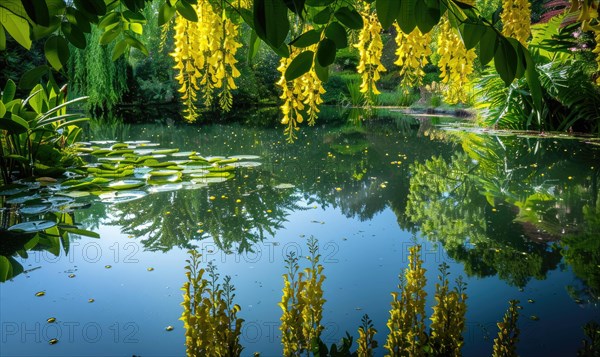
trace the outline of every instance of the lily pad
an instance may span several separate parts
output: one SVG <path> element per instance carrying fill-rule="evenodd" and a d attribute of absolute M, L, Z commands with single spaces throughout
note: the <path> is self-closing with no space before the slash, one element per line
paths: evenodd
<path fill-rule="evenodd" d="M 10 231 L 15 231 L 27 233 L 31 233 L 43 231 L 47 229 L 51 228 L 57 225 L 57 223 L 53 221 L 45 220 L 40 220 L 36 221 L 32 221 L 20 223 L 12 226 L 7 229 Z"/>
<path fill-rule="evenodd" d="M 31 195 L 29 194 L 14 195 L 9 199 L 5 202 L 7 203 L 12 204 L 20 204 L 40 198 L 39 194 L 36 193 Z"/>
<path fill-rule="evenodd" d="M 176 152 L 171 154 L 172 156 L 177 157 L 189 157 L 197 154 L 196 153 L 195 151 L 186 151 L 184 152 Z"/>
<path fill-rule="evenodd" d="M 152 193 L 166 192 L 179 190 L 183 188 L 183 185 L 180 183 L 174 183 L 172 184 L 166 184 L 154 186 L 148 189 L 149 192 Z"/>
<path fill-rule="evenodd" d="M 171 148 L 173 149 L 161 149 L 153 150 L 152 152 L 153 156 L 155 154 L 171 154 L 176 153 L 180 150 L 176 148 Z"/>
<path fill-rule="evenodd" d="M 228 157 L 231 158 L 242 160 L 257 160 L 261 158 L 260 156 L 256 155 L 233 155 Z"/>
<path fill-rule="evenodd" d="M 29 188 L 29 187 L 25 185 L 17 184 L 9 184 L 11 185 L 7 185 L 0 187 L 0 196 L 9 196 L 14 195 L 25 192 L 30 189 Z"/>
<path fill-rule="evenodd" d="M 119 203 L 132 201 L 143 197 L 147 195 L 147 193 L 143 191 L 138 191 L 134 190 L 132 191 L 117 191 L 105 193 L 99 195 L 101 202 L 106 203 Z"/>
<path fill-rule="evenodd" d="M 162 176 L 166 176 L 179 175 L 180 173 L 179 171 L 175 170 L 153 170 L 153 171 L 148 172 L 149 176 L 157 177 Z"/>
<path fill-rule="evenodd" d="M 44 204 L 40 204 L 30 205 L 23 207 L 20 208 L 19 211 L 21 214 L 28 215 L 38 215 L 47 212 L 51 209 L 52 205 L 53 204 L 45 203 Z"/>
<path fill-rule="evenodd" d="M 138 146 L 141 145 L 150 144 L 151 142 L 147 140 L 139 140 L 135 141 L 126 141 L 123 143 L 130 145 L 134 145 Z"/>
<path fill-rule="evenodd" d="M 187 175 L 199 174 L 204 175 L 209 173 L 209 171 L 204 169 L 198 168 L 187 168 L 182 171 L 181 170 L 182 174 Z"/>
<path fill-rule="evenodd" d="M 143 186 L 145 184 L 143 181 L 130 179 L 131 180 L 123 180 L 112 182 L 108 184 L 108 187 L 115 190 L 120 190 L 131 189 Z"/>
<path fill-rule="evenodd" d="M 238 167 L 257 167 L 262 165 L 262 163 L 254 161 L 237 161 L 239 162 L 232 163 L 231 166 Z"/>

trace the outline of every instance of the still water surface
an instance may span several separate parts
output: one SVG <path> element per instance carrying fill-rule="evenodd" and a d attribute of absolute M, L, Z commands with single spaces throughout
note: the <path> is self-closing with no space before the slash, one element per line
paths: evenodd
<path fill-rule="evenodd" d="M 468 304 L 464 356 L 490 356 L 497 328 L 511 298 L 521 302 L 519 355 L 528 356 L 575 356 L 584 336 L 582 327 L 589 321 L 600 322 L 598 295 L 600 291 L 600 149 L 598 141 L 483 132 L 458 127 L 438 118 L 397 117 L 373 120 L 361 128 L 320 127 L 303 129 L 296 144 L 286 144 L 280 130 L 216 125 L 199 128 L 166 123 L 126 125 L 107 130 L 90 130 L 87 140 L 150 140 L 183 151 L 197 151 L 204 156 L 258 155 L 261 166 L 238 168 L 234 179 L 195 189 L 153 193 L 129 202 L 109 204 L 87 197 L 92 206 L 74 212 L 74 222 L 100 235 L 99 239 L 71 235 L 69 251 L 55 255 L 47 250 L 31 250 L 27 259 L 15 258 L 27 271 L 0 285 L 1 356 L 180 356 L 185 354 L 185 333 L 180 317 L 187 249 L 195 248 L 203 253 L 203 262 L 214 261 L 221 275 L 231 275 L 244 324 L 241 340 L 245 356 L 260 351 L 262 356 L 281 356 L 279 326 L 281 290 L 286 254 L 293 251 L 302 256 L 308 255 L 307 238 L 318 238 L 326 280 L 322 338 L 328 344 L 340 341 L 347 331 L 356 337 L 362 315 L 367 313 L 376 325 L 378 345 L 384 346 L 392 291 L 397 291 L 398 276 L 407 265 L 408 247 L 417 242 L 423 246 L 424 266 L 427 270 L 428 314 L 432 304 L 438 264 L 449 264 L 452 280 L 461 274 L 467 283 Z M 52 346 L 47 342 L 54 337 L 60 341 Z M 55 324 L 45 321 L 55 316 Z"/>

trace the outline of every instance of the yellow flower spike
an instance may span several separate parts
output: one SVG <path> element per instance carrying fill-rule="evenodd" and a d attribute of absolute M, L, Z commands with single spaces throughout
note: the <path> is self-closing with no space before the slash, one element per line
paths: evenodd
<path fill-rule="evenodd" d="M 375 85 L 380 76 L 380 72 L 386 71 L 380 60 L 382 56 L 383 48 L 383 43 L 381 37 L 381 33 L 383 30 L 375 13 L 371 13 L 370 4 L 365 4 L 361 15 L 363 18 L 364 25 L 359 35 L 359 42 L 353 46 L 359 50 L 359 64 L 357 67 L 357 72 L 362 75 L 362 81 L 360 85 L 360 93 L 376 95 L 381 94 Z"/>
<path fill-rule="evenodd" d="M 527 41 L 531 35 L 531 8 L 528 0 L 502 0 L 502 6 L 503 10 L 500 16 L 503 24 L 502 34 L 507 37 L 515 38 L 525 46 L 527 46 Z"/>
<path fill-rule="evenodd" d="M 437 65 L 441 72 L 440 74 L 441 82 L 445 84 L 442 87 L 442 93 L 445 101 L 449 104 L 463 103 L 468 101 L 468 94 L 472 86 L 469 78 L 473 71 L 473 64 L 476 57 L 475 49 L 472 49 L 467 51 L 457 32 L 457 30 L 451 27 L 447 18 L 443 17 L 440 23 L 440 29 L 438 37 L 438 48 L 437 53 L 441 56 Z"/>

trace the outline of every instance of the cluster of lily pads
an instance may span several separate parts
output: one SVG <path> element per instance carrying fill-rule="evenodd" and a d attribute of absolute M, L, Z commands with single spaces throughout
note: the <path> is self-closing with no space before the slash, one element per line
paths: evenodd
<path fill-rule="evenodd" d="M 24 222 L 11 225 L 7 230 L 16 233 L 30 233 L 41 232 L 56 226 L 58 222 L 42 217 L 47 213 L 69 213 L 76 209 L 89 207 L 92 202 L 84 197 L 98 197 L 102 202 L 109 203 L 124 202 L 140 198 L 150 193 L 205 187 L 209 184 L 227 181 L 235 177 L 236 167 L 255 167 L 261 165 L 256 155 L 218 156 L 202 156 L 196 151 L 181 152 L 177 149 L 160 148 L 158 144 L 147 141 L 130 141 L 124 142 L 106 141 L 78 142 L 74 148 L 87 164 L 69 170 L 64 179 L 40 178 L 34 181 L 24 181 L 0 187 L 0 196 L 5 196 L 4 202 L 13 211 L 19 214 Z M 73 227 L 64 226 L 73 233 L 92 233 Z"/>
<path fill-rule="evenodd" d="M 197 151 L 190 151 L 182 152 L 175 148 L 159 148 L 159 144 L 146 141 L 130 141 L 124 142 L 104 141 L 79 142 L 74 149 L 82 155 L 92 157 L 88 164 L 76 171 L 80 176 L 62 182 L 61 188 L 70 191 L 72 195 L 78 195 L 87 192 L 98 195 L 103 202 L 122 202 L 138 198 L 148 193 L 159 192 L 183 189 L 197 189 L 212 183 L 224 182 L 235 177 L 235 170 L 239 167 L 256 167 L 262 163 L 255 161 L 260 157 L 255 155 L 217 156 L 201 156 Z M 147 187 L 146 192 L 140 189 Z"/>

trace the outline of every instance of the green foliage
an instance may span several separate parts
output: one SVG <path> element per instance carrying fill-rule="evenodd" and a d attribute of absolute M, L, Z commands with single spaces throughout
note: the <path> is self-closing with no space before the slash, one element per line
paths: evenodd
<path fill-rule="evenodd" d="M 600 99 L 600 90 L 589 79 L 589 71 L 586 64 L 581 61 L 573 61 L 563 62 L 559 61 L 544 63 L 538 60 L 536 68 L 542 88 L 541 109 L 537 110 L 530 87 L 524 79 L 519 79 L 507 87 L 494 73 L 487 73 L 481 79 L 479 85 L 480 89 L 478 102 L 482 103 L 481 121 L 483 125 L 514 129 L 531 129 L 547 131 L 555 130 L 562 131 L 572 130 L 598 133 L 600 129 L 600 109 L 595 105 Z"/>
<path fill-rule="evenodd" d="M 15 83 L 9 80 L 2 92 L 2 100 L 0 104 L 0 129 L 3 135 L 0 150 L 0 156 L 2 180 L 6 183 L 12 182 L 11 172 L 17 171 L 19 177 L 28 177 L 42 173 L 55 172 L 62 173 L 64 165 L 74 161 L 56 150 L 62 150 L 75 142 L 81 130 L 75 124 L 88 119 L 79 114 L 66 114 L 67 106 L 83 101 L 88 98 L 82 97 L 67 101 L 65 91 L 49 84 L 45 86 L 37 84 L 26 99 L 15 98 L 16 88 Z M 49 165 L 58 169 L 47 172 Z M 43 172 L 34 172 L 37 166 Z"/>
<path fill-rule="evenodd" d="M 102 32 L 99 28 L 94 27 L 90 34 L 86 35 L 88 39 L 89 45 L 83 50 L 72 48 L 71 55 L 68 62 L 68 72 L 70 81 L 69 92 L 71 97 L 78 96 L 84 94 L 88 96 L 88 109 L 96 112 L 109 111 L 120 101 L 127 88 L 127 73 L 126 62 L 123 58 L 113 61 L 111 54 L 115 44 L 107 45 L 102 46 L 99 42 Z"/>

